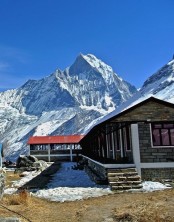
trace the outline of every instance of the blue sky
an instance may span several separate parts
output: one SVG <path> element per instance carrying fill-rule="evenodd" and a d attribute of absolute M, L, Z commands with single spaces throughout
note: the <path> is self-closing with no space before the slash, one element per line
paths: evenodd
<path fill-rule="evenodd" d="M 39 79 L 49 75 L 58 68 L 63 69 L 71 65 L 79 53 L 85 54 L 90 53 L 99 58 L 109 65 L 113 67 L 114 71 L 125 80 L 138 87 L 142 86 L 143 82 L 152 74 L 171 59 L 174 53 L 174 0 L 0 0 L 0 88 L 16 88 L 22 85 L 29 79 Z"/>

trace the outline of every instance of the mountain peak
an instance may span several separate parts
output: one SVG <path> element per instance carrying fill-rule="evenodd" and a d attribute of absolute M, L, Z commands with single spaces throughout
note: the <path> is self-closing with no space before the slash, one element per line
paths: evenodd
<path fill-rule="evenodd" d="M 174 54 L 172 60 L 169 61 L 167 65 L 174 65 Z"/>
<path fill-rule="evenodd" d="M 156 96 L 159 96 L 160 99 L 163 99 L 169 101 L 172 97 L 173 99 L 174 92 L 173 94 L 174 84 L 174 59 L 173 59 L 170 61 L 161 68 L 147 79 L 144 83 L 140 91 L 142 95 L 148 94 L 152 94 Z"/>
<path fill-rule="evenodd" d="M 104 69 L 108 71 L 113 72 L 113 69 L 108 65 L 101 60 L 97 58 L 97 57 L 92 54 L 88 54 L 86 55 L 82 55 L 85 60 L 93 67 L 95 68 L 100 72 L 104 71 L 102 70 Z"/>
<path fill-rule="evenodd" d="M 88 63 L 84 57 L 84 55 L 80 53 L 75 60 L 75 62 L 71 65 L 69 69 L 69 73 L 71 76 L 80 74 L 81 73 L 85 71 L 89 71 L 91 68 L 90 64 Z"/>
<path fill-rule="evenodd" d="M 84 55 L 85 54 L 80 53 L 77 57 L 75 61 L 72 65 L 69 70 L 69 72 L 71 76 L 80 74 L 81 73 L 85 71 L 88 72 L 92 69 L 93 69 L 98 72 L 105 76 L 106 75 L 109 73 L 113 73 L 113 69 L 108 65 L 101 60 L 97 58 L 97 57 L 92 54 L 88 54 Z"/>

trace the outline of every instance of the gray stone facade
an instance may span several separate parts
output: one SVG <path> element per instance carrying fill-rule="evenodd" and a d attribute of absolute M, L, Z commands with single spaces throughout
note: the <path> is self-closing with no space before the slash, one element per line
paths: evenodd
<path fill-rule="evenodd" d="M 115 120 L 120 122 L 129 121 L 145 121 L 149 120 L 156 121 L 174 121 L 174 107 L 170 107 L 173 105 L 163 105 L 162 102 L 149 101 L 149 102 L 146 103 L 138 106 L 134 109 L 134 107 L 131 109 L 122 113 L 120 113 L 120 116 L 118 115 Z"/>
<path fill-rule="evenodd" d="M 174 168 L 153 168 L 147 169 L 148 168 L 144 169 L 141 169 L 141 171 L 142 175 L 141 175 L 144 180 L 152 180 L 167 179 L 174 179 Z"/>
<path fill-rule="evenodd" d="M 173 156 L 174 159 L 174 147 L 162 147 L 160 148 L 152 147 L 151 140 L 150 123 L 139 123 L 138 127 L 139 131 L 139 136 L 140 154 L 140 158 L 142 163 L 146 163 L 165 162 L 170 162 Z"/>

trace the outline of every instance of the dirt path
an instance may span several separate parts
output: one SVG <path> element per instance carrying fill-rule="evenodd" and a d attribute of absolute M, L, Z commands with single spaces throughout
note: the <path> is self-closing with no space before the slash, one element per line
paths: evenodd
<path fill-rule="evenodd" d="M 101 222 L 118 222 L 116 221 L 125 222 L 133 222 L 137 221 L 146 222 L 174 222 L 174 189 L 169 190 L 161 191 L 150 193 L 122 193 L 105 196 L 96 198 L 92 198 L 85 200 L 70 202 L 58 203 L 60 202 L 50 202 L 46 200 L 42 200 L 34 197 L 28 197 L 27 201 L 18 205 L 10 204 L 5 196 L 2 202 L 11 209 L 23 215 L 31 221 L 34 222 Z M 0 207 L 0 215 L 12 215 L 16 216 L 15 214 L 8 212 Z"/>

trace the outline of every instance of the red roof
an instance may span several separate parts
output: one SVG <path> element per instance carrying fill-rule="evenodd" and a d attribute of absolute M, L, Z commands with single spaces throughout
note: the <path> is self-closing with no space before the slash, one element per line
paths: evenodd
<path fill-rule="evenodd" d="M 28 144 L 72 144 L 79 143 L 79 141 L 85 136 L 81 135 L 68 135 L 64 136 L 38 136 L 30 137 L 27 143 Z"/>

